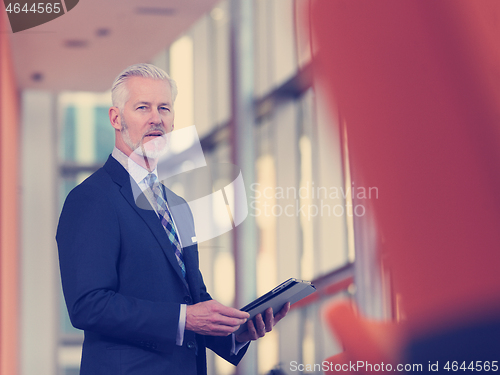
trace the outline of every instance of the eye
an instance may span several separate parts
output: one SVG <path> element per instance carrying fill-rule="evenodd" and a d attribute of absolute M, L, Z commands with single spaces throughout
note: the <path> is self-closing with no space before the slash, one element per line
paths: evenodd
<path fill-rule="evenodd" d="M 170 108 L 168 107 L 163 106 L 159 108 L 161 109 L 159 110 L 164 111 L 170 111 Z"/>
<path fill-rule="evenodd" d="M 145 110 L 147 108 L 144 104 L 143 106 L 136 107 L 138 108 L 136 109 Z"/>

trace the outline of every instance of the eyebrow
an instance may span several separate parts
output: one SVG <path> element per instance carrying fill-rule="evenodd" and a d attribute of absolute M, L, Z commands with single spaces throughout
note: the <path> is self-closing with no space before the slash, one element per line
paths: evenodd
<path fill-rule="evenodd" d="M 151 102 L 143 101 L 139 101 L 134 104 L 134 107 L 138 105 L 146 105 L 150 106 L 151 104 Z M 160 103 L 159 106 L 172 106 L 172 104 L 167 102 L 163 102 L 165 103 Z"/>

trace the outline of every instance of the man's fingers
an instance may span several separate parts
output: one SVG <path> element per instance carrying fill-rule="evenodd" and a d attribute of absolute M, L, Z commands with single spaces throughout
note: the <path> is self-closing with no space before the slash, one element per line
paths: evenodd
<path fill-rule="evenodd" d="M 222 305 L 223 304 L 218 304 L 217 307 L 217 311 L 222 315 L 233 318 L 245 319 L 245 320 L 249 318 L 250 315 L 246 312 L 230 307 Z"/>
<path fill-rule="evenodd" d="M 274 324 L 274 318 L 273 311 L 271 307 L 269 307 L 265 312 L 265 328 L 266 332 L 268 332 L 272 331 Z"/>
<path fill-rule="evenodd" d="M 280 320 L 286 316 L 290 309 L 290 304 L 288 301 L 274 317 L 274 324 L 278 323 Z"/>
<path fill-rule="evenodd" d="M 286 303 L 276 315 L 273 315 L 273 311 L 272 308 L 268 308 L 263 314 L 256 315 L 253 319 L 248 320 L 247 325 L 247 331 L 244 332 L 236 336 L 236 340 L 239 342 L 244 342 L 256 340 L 260 338 L 265 336 L 266 332 L 270 332 L 275 324 L 284 317 L 285 317 L 290 309 L 290 303 Z"/>
<path fill-rule="evenodd" d="M 253 320 L 249 320 L 247 324 L 247 329 L 250 335 L 249 340 L 257 340 L 259 337 L 256 330 Z"/>
<path fill-rule="evenodd" d="M 218 313 L 214 319 L 214 323 L 221 325 L 230 326 L 234 327 L 235 326 L 239 326 L 243 324 L 248 320 L 246 319 L 241 319 L 228 317 L 224 315 L 219 314 Z"/>
<path fill-rule="evenodd" d="M 237 330 L 239 326 L 245 323 L 249 314 L 236 309 L 224 306 L 214 300 L 202 302 L 193 305 L 188 305 L 186 309 L 186 322 L 185 329 L 193 331 L 201 334 L 208 335 L 225 336 Z"/>
<path fill-rule="evenodd" d="M 186 315 L 186 329 L 194 331 L 201 334 L 220 336 L 226 336 L 236 331 L 241 325 L 246 323 L 249 317 L 249 314 L 234 308 L 225 306 L 213 300 L 209 301 L 201 302 L 195 305 L 191 305 L 187 306 Z M 272 308 L 268 308 L 263 314 L 258 314 L 253 320 L 249 320 L 247 324 L 248 331 L 237 336 L 243 341 L 254 340 L 265 336 L 266 332 L 270 332 L 278 321 L 285 317 L 290 308 L 290 304 L 286 303 L 274 317 Z"/>
<path fill-rule="evenodd" d="M 264 322 L 261 314 L 258 314 L 255 318 L 256 329 L 258 336 L 258 337 L 262 337 L 265 335 L 266 331 L 266 326 Z"/>

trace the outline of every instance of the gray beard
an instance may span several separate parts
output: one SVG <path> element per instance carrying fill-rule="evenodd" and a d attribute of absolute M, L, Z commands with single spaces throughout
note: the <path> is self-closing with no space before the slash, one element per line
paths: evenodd
<path fill-rule="evenodd" d="M 159 159 L 162 155 L 166 153 L 167 149 L 166 147 L 167 143 L 165 134 L 162 136 L 163 140 L 162 139 L 163 144 L 161 148 L 155 143 L 156 148 L 152 149 L 146 149 L 143 144 L 141 140 L 134 144 L 131 139 L 129 134 L 128 127 L 122 114 L 122 122 L 121 120 L 122 128 L 121 132 L 122 134 L 122 138 L 126 145 L 130 147 L 133 151 L 135 153 L 141 156 L 144 156 L 151 159 Z M 152 140 L 147 143 L 156 142 L 156 140 Z"/>

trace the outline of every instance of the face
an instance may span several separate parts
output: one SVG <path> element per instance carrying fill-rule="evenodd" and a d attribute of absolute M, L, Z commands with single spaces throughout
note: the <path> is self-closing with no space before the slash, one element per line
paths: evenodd
<path fill-rule="evenodd" d="M 115 107 L 110 108 L 110 119 L 113 126 L 118 131 L 116 135 L 116 147 L 130 157 L 132 153 L 154 159 L 158 159 L 166 145 L 166 134 L 172 131 L 174 118 L 173 105 L 170 84 L 166 81 L 140 77 L 133 77 L 128 79 L 126 83 L 129 95 L 122 110 Z"/>

